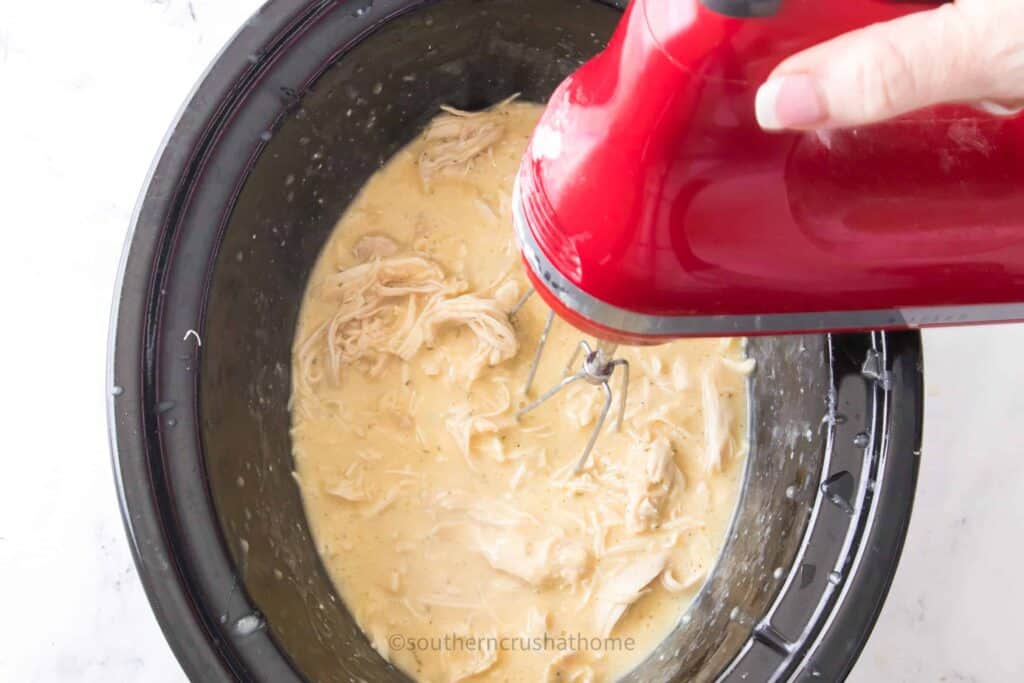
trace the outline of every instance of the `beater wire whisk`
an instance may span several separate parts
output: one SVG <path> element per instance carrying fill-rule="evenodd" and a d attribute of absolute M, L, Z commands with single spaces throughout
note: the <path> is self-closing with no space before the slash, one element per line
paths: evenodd
<path fill-rule="evenodd" d="M 599 341 L 594 349 L 586 340 L 580 340 L 566 367 L 563 378 L 535 400 L 517 412 L 517 419 L 536 408 L 573 383 L 580 380 L 603 389 L 604 399 L 603 405 L 587 443 L 574 469 L 575 474 L 580 472 L 586 464 L 609 414 L 613 400 L 611 380 L 616 368 L 622 367 L 622 392 L 616 424 L 616 431 L 622 430 L 629 385 L 629 364 L 627 360 L 613 357 L 617 345 Z M 533 383 L 554 319 L 554 311 L 550 311 L 546 319 L 523 390 L 523 394 L 528 394 Z M 510 312 L 510 316 L 519 312 L 534 291 L 532 287 Z M 576 372 L 570 375 L 581 353 L 583 357 L 582 367 Z"/>

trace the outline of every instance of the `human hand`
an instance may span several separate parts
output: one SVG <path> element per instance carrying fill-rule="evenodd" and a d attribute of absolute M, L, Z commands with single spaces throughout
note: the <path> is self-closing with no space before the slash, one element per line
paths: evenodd
<path fill-rule="evenodd" d="M 995 114 L 1010 114 L 1024 108 L 1024 0 L 958 0 L 954 3 L 867 27 L 840 36 L 792 56 L 778 66 L 756 94 L 757 121 L 765 130 L 834 128 L 868 124 L 932 105 L 954 102 L 968 103 Z"/>

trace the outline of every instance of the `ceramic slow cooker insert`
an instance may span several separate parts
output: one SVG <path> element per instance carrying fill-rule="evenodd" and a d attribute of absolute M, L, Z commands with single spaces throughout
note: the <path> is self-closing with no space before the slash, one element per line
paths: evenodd
<path fill-rule="evenodd" d="M 115 466 L 124 517 L 141 577 L 165 634 L 190 678 L 206 681 L 407 681 L 371 648 L 334 590 L 315 551 L 291 471 L 288 404 L 291 342 L 306 278 L 334 224 L 367 178 L 420 130 L 444 102 L 467 110 L 484 107 L 515 93 L 541 103 L 562 78 L 604 46 L 622 6 L 588 0 L 385 0 L 354 2 L 272 0 L 242 28 L 205 75 L 176 121 L 143 190 L 125 254 L 112 324 L 108 398 Z M 751 449 L 738 509 L 722 556 L 694 604 L 671 635 L 627 679 L 633 681 L 843 679 L 871 630 L 894 573 L 910 514 L 919 454 L 922 408 L 920 337 L 915 333 L 752 338 L 748 350 L 759 366 L 751 382 Z"/>

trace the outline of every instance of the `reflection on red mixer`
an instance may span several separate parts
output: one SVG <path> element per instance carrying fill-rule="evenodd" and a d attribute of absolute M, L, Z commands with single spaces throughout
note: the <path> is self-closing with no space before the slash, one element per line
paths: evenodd
<path fill-rule="evenodd" d="M 615 341 L 641 343 L 682 336 L 775 333 L 1024 320 L 1024 116 L 998 118 L 965 106 L 936 107 L 868 127 L 824 131 L 769 133 L 758 127 L 753 106 L 757 87 L 784 57 L 849 30 L 926 8 L 928 4 L 869 0 L 784 0 L 777 2 L 634 0 L 607 49 L 564 82 L 551 99 L 519 172 L 515 200 L 517 232 L 533 283 L 555 311 L 584 330 Z"/>

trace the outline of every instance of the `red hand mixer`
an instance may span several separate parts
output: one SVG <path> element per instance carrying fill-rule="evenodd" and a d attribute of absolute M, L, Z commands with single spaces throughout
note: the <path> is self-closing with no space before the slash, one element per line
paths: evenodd
<path fill-rule="evenodd" d="M 814 132 L 764 133 L 755 119 L 755 90 L 785 57 L 845 32 L 933 6 L 937 3 L 872 0 L 633 0 L 606 49 L 563 82 L 551 98 L 533 136 L 517 178 L 513 204 L 517 238 L 534 287 L 555 312 L 585 332 L 612 343 L 654 343 L 687 336 L 751 335 L 1024 321 L 1024 116 L 998 118 L 963 105 L 935 107 L 872 126 Z M 612 401 L 608 382 L 614 367 L 608 347 L 592 349 L 583 342 L 584 366 L 522 411 L 528 411 L 574 380 L 604 385 L 606 408 L 580 463 L 585 461 Z"/>
<path fill-rule="evenodd" d="M 551 97 L 519 171 L 514 200 L 516 233 L 535 288 L 559 315 L 584 331 L 616 342 L 647 343 L 687 336 L 775 334 L 808 331 L 896 328 L 1024 320 L 1024 117 L 998 118 L 965 106 L 936 107 L 868 127 L 817 132 L 766 133 L 758 127 L 753 109 L 756 90 L 778 63 L 791 54 L 845 32 L 935 5 L 869 0 L 633 0 L 607 48 L 568 78 Z"/>

